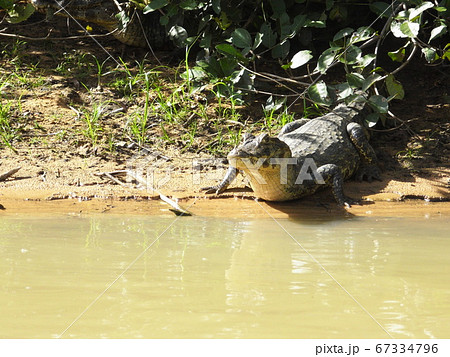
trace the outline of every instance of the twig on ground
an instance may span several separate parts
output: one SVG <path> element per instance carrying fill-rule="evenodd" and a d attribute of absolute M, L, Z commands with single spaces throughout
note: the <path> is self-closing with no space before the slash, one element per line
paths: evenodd
<path fill-rule="evenodd" d="M 95 176 L 106 177 L 116 183 L 120 185 L 125 186 L 125 184 L 119 180 L 115 178 L 115 176 L 120 177 L 124 176 L 128 176 L 132 178 L 140 184 L 144 186 L 144 187 L 148 187 L 159 195 L 160 199 L 169 204 L 172 208 L 168 210 L 173 212 L 177 215 L 190 216 L 193 214 L 182 207 L 175 201 L 169 198 L 160 191 L 151 186 L 148 181 L 136 173 L 132 171 L 128 170 L 116 170 L 118 171 L 96 173 Z"/>
<path fill-rule="evenodd" d="M 3 181 L 4 181 L 11 176 L 18 172 L 21 168 L 22 167 L 18 167 L 18 168 L 13 169 L 5 173 L 0 175 L 0 182 Z"/>

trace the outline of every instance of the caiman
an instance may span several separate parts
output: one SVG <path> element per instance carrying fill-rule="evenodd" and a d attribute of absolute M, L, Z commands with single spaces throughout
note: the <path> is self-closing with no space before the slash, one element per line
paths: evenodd
<path fill-rule="evenodd" d="M 249 179 L 252 188 L 256 197 L 269 201 L 279 201 L 294 200 L 314 193 L 318 190 L 331 186 L 335 198 L 339 205 L 349 206 L 356 201 L 344 195 L 343 188 L 343 181 L 353 176 L 360 180 L 365 179 L 371 182 L 374 179 L 380 180 L 380 171 L 377 165 L 376 155 L 369 143 L 363 128 L 357 121 L 364 106 L 363 102 L 349 104 L 339 104 L 329 114 L 313 119 L 299 119 L 284 126 L 277 137 L 272 137 L 265 133 L 258 136 L 245 134 L 241 143 L 228 154 L 229 167 L 223 181 L 217 186 L 204 188 L 205 192 L 219 194 L 223 192 L 235 178 L 238 172 L 242 170 Z"/>
<path fill-rule="evenodd" d="M 34 7 L 42 12 L 52 13 L 97 25 L 102 27 L 111 32 L 116 39 L 128 45 L 139 47 L 147 47 L 149 44 L 153 49 L 166 47 L 168 40 L 168 36 L 166 28 L 160 24 L 160 14 L 156 12 L 143 15 L 141 11 L 137 9 L 127 9 L 130 20 L 123 29 L 121 21 L 117 16 L 120 11 L 117 1 L 111 0 L 29 0 Z M 126 10 L 127 4 L 122 5 Z"/>

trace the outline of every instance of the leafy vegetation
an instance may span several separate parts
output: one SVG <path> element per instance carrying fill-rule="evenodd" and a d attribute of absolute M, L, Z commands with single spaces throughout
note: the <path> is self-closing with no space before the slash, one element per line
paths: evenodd
<path fill-rule="evenodd" d="M 133 4 L 142 9 L 144 14 L 156 11 L 161 11 L 160 23 L 168 26 L 168 31 L 176 42 L 189 46 L 195 43 L 201 49 L 195 67 L 189 69 L 186 75 L 196 81 L 208 80 L 218 87 L 217 94 L 228 94 L 234 90 L 253 89 L 254 72 L 245 67 L 259 65 L 262 59 L 270 58 L 277 61 L 289 77 L 293 71 L 315 60 L 314 69 L 307 75 L 315 79 L 307 87 L 307 93 L 314 102 L 323 105 L 330 105 L 338 99 L 348 98 L 355 89 L 366 91 L 376 84 L 383 83 L 387 88 L 389 100 L 402 97 L 400 84 L 395 81 L 394 73 L 388 73 L 378 66 L 377 58 L 381 43 L 390 34 L 403 41 L 399 48 L 388 53 L 392 60 L 404 64 L 419 48 L 429 63 L 450 59 L 450 44 L 436 41 L 448 32 L 450 1 L 394 1 L 390 2 L 368 1 L 364 4 L 356 1 L 329 1 L 286 0 L 210 1 L 188 0 L 175 1 L 159 0 L 134 0 Z M 347 73 L 347 81 L 335 86 L 326 85 L 321 79 L 330 69 L 341 63 Z M 368 103 L 382 115 L 386 110 L 386 104 L 376 97 Z M 322 43 L 329 42 L 329 47 L 321 51 L 313 45 L 321 37 Z M 359 15 L 360 20 L 355 19 L 354 15 Z M 349 23 L 359 27 L 348 27 Z"/>
<path fill-rule="evenodd" d="M 139 98 L 144 103 L 126 118 L 126 134 L 140 145 L 148 144 L 150 125 L 159 125 L 164 141 L 174 141 L 167 133 L 167 128 L 174 125 L 185 128 L 181 140 L 187 148 L 194 146 L 200 123 L 213 127 L 216 136 L 205 149 L 213 152 L 238 141 L 243 125 L 250 125 L 239 110 L 250 100 L 249 93 L 265 93 L 267 100 L 262 109 L 263 117 L 251 123 L 271 132 L 293 119 L 291 108 L 300 103 L 306 117 L 320 114 L 338 101 L 366 101 L 374 111 L 365 119 L 369 128 L 383 121 L 390 115 L 390 101 L 403 99 L 405 90 L 396 75 L 418 54 L 434 65 L 450 60 L 450 45 L 447 40 L 450 12 L 450 0 L 371 1 L 261 0 L 202 1 L 198 0 L 132 0 L 118 8 L 117 19 L 125 29 L 135 8 L 142 12 L 141 16 L 156 12 L 161 13 L 160 22 L 176 45 L 185 49 L 186 56 L 172 79 L 160 78 L 164 67 L 148 68 L 143 60 L 130 69 L 130 64 L 120 59 L 120 66 L 114 66 L 93 56 L 75 51 L 67 53 L 54 71 L 62 75 L 76 74 L 79 81 L 84 81 L 94 68 L 98 88 L 105 86 L 132 100 Z M 100 101 L 91 112 L 84 112 L 85 129 L 83 133 L 95 146 L 101 134 L 99 123 L 102 106 Z M 12 0 L 0 0 L 0 7 L 8 13 L 8 21 L 15 23 L 28 18 L 32 10 L 28 4 Z M 20 54 L 21 41 L 4 49 L 2 55 L 14 59 L 13 63 L 21 63 Z M 341 71 L 340 77 L 327 75 L 338 67 Z M 390 38 L 395 47 L 389 48 L 383 44 Z M 23 78 L 24 74 L 17 69 L 15 78 Z M 389 69 L 384 68 L 385 58 L 390 59 Z M 208 106 L 212 101 L 215 105 L 213 113 Z M 232 131 L 226 124 L 234 126 Z"/>
<path fill-rule="evenodd" d="M 161 13 L 160 23 L 165 26 L 174 42 L 190 48 L 195 44 L 199 49 L 195 66 L 186 69 L 184 77 L 195 83 L 194 88 L 204 88 L 205 83 L 211 84 L 216 95 L 243 101 L 245 93 L 258 91 L 255 81 L 258 77 L 268 78 L 299 97 L 304 97 L 317 105 L 328 107 L 342 100 L 365 100 L 375 112 L 367 118 L 367 126 L 374 126 L 389 114 L 389 101 L 400 100 L 404 97 L 404 88 L 395 76 L 411 59 L 420 50 L 428 63 L 450 60 L 450 44 L 440 40 L 448 31 L 450 8 L 450 1 L 368 1 L 362 4 L 356 1 L 260 0 L 235 1 L 165 0 L 133 0 L 133 4 L 146 14 L 157 11 Z M 386 52 L 390 58 L 398 64 L 397 68 L 389 71 L 379 65 L 380 47 L 388 35 L 400 41 L 400 47 Z M 339 64 L 347 75 L 341 83 L 330 83 L 326 78 L 327 72 Z M 284 75 L 264 74 L 256 70 L 271 60 L 276 63 Z M 119 16 L 124 27 L 129 19 L 124 10 Z M 307 73 L 299 72 L 308 65 Z M 267 93 L 272 96 L 286 93 Z M 328 47 L 319 48 L 328 42 Z"/>

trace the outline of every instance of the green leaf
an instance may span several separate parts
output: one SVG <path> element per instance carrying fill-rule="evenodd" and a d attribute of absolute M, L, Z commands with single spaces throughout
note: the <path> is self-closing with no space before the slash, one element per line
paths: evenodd
<path fill-rule="evenodd" d="M 241 61 L 246 61 L 246 59 L 242 54 L 241 52 L 231 45 L 227 44 L 223 43 L 225 44 L 220 44 L 216 45 L 216 50 L 225 55 Z"/>
<path fill-rule="evenodd" d="M 200 81 L 207 78 L 208 76 L 204 69 L 203 69 L 200 67 L 194 67 L 192 68 L 191 68 L 187 71 L 181 74 L 181 78 L 188 80 L 195 81 Z"/>
<path fill-rule="evenodd" d="M 447 25 L 444 23 L 442 23 L 442 24 L 434 28 L 433 29 L 431 32 L 429 42 L 435 38 L 439 37 L 447 33 Z"/>
<path fill-rule="evenodd" d="M 202 36 L 204 37 L 200 39 L 199 44 L 200 47 L 203 48 L 209 49 L 211 46 L 212 37 L 211 33 L 206 34 L 206 33 Z"/>
<path fill-rule="evenodd" d="M 391 75 L 388 75 L 385 81 L 387 90 L 390 96 L 391 96 L 395 99 L 400 100 L 404 99 L 405 94 L 404 89 L 401 83 L 395 79 L 394 75 L 390 74 Z"/>
<path fill-rule="evenodd" d="M 363 81 L 362 88 L 362 90 L 365 91 L 368 89 L 381 78 L 381 76 L 375 73 L 374 73 L 370 75 Z"/>
<path fill-rule="evenodd" d="M 414 24 L 413 23 L 406 21 L 402 22 L 395 20 L 393 20 L 390 27 L 392 32 L 395 37 L 400 38 L 415 37 L 413 34 L 413 30 L 410 28 L 410 24 Z M 420 27 L 421 26 L 417 23 L 416 22 L 416 27 L 418 33 L 418 27 Z"/>
<path fill-rule="evenodd" d="M 292 57 L 291 64 L 290 68 L 295 69 L 307 63 L 313 57 L 310 50 L 303 50 L 298 52 Z"/>
<path fill-rule="evenodd" d="M 222 72 L 222 74 L 224 77 L 228 77 L 232 75 L 237 65 L 237 61 L 235 58 L 227 57 L 219 60 L 219 65 Z"/>
<path fill-rule="evenodd" d="M 408 37 L 412 38 L 416 38 L 419 32 L 420 28 L 420 24 L 415 22 L 406 21 L 400 25 L 400 30 Z"/>
<path fill-rule="evenodd" d="M 303 14 L 302 14 L 295 16 L 291 29 L 292 29 L 292 32 L 296 33 L 298 32 L 300 28 L 304 27 L 307 21 L 307 16 Z"/>
<path fill-rule="evenodd" d="M 254 84 L 254 75 L 250 74 L 246 69 L 242 68 L 242 69 L 233 73 L 230 79 L 232 83 L 236 85 L 236 87 L 241 88 L 239 89 L 253 90 L 255 89 Z"/>
<path fill-rule="evenodd" d="M 236 28 L 231 35 L 232 42 L 236 47 L 241 48 L 248 48 L 252 47 L 252 41 L 250 33 L 245 29 L 241 28 Z"/>
<path fill-rule="evenodd" d="M 394 36 L 398 38 L 404 38 L 409 37 L 403 33 L 400 28 L 401 24 L 401 22 L 394 20 L 391 23 L 390 28 Z"/>
<path fill-rule="evenodd" d="M 273 98 L 273 96 L 271 96 L 267 99 L 266 103 L 264 107 L 264 111 L 267 112 L 272 112 L 276 111 L 280 109 L 285 105 L 287 98 L 288 97 L 279 97 L 276 99 Z"/>
<path fill-rule="evenodd" d="M 221 10 L 221 3 L 220 5 L 221 0 L 212 0 L 212 6 L 213 10 L 217 15 L 220 14 Z"/>
<path fill-rule="evenodd" d="M 184 45 L 188 37 L 188 34 L 186 30 L 182 26 L 177 25 L 173 26 L 172 26 L 168 33 L 169 38 L 178 46 L 180 46 Z"/>
<path fill-rule="evenodd" d="M 355 43 L 368 40 L 369 39 L 373 37 L 374 33 L 373 29 L 372 29 L 369 27 L 360 27 L 354 32 L 351 38 L 351 43 Z"/>
<path fill-rule="evenodd" d="M 199 67 L 204 68 L 207 73 L 211 76 L 218 78 L 224 77 L 224 75 L 221 66 L 219 62 L 216 58 L 211 56 L 207 61 L 198 61 L 197 63 Z M 236 65 L 236 60 L 235 63 Z"/>
<path fill-rule="evenodd" d="M 272 50 L 271 53 L 273 58 L 278 58 L 283 59 L 289 54 L 290 46 L 290 42 L 287 40 L 285 40 L 285 41 L 281 43 L 276 45 Z"/>
<path fill-rule="evenodd" d="M 330 48 L 326 50 L 319 56 L 319 57 L 316 69 L 318 70 L 323 74 L 326 72 L 335 59 L 336 53 L 335 48 Z"/>
<path fill-rule="evenodd" d="M 371 107 L 378 113 L 387 113 L 389 110 L 389 104 L 386 98 L 380 95 L 374 95 L 369 98 L 368 102 Z"/>
<path fill-rule="evenodd" d="M 345 82 L 346 83 L 342 83 L 335 85 L 329 87 L 332 88 L 334 90 L 338 100 L 342 100 L 347 98 L 353 95 L 353 90 L 349 83 Z"/>
<path fill-rule="evenodd" d="M 345 28 L 336 33 L 336 34 L 333 38 L 333 42 L 337 41 L 345 37 L 347 37 L 352 34 L 354 30 L 351 28 Z"/>
<path fill-rule="evenodd" d="M 320 28 L 326 28 L 326 22 L 322 20 L 308 20 L 305 25 L 305 27 Z"/>
<path fill-rule="evenodd" d="M 219 26 L 224 31 L 232 24 L 227 15 L 226 12 L 221 12 L 219 17 L 214 17 L 214 19 Z"/>
<path fill-rule="evenodd" d="M 8 10 L 8 16 L 7 21 L 10 23 L 19 23 L 26 20 L 27 19 L 34 13 L 35 9 L 33 5 L 31 4 L 26 4 L 25 6 L 17 4 L 14 4 L 12 8 L 13 9 Z"/>
<path fill-rule="evenodd" d="M 429 9 L 435 6 L 434 5 L 433 3 L 429 1 L 425 1 L 420 5 L 409 12 L 409 20 L 412 20 L 419 16 L 421 14 L 428 9 Z"/>
<path fill-rule="evenodd" d="M 448 43 L 444 48 L 445 51 L 441 58 L 444 59 L 446 59 L 450 61 L 450 43 Z"/>
<path fill-rule="evenodd" d="M 357 62 L 358 62 L 361 57 L 362 51 L 359 47 L 352 45 L 351 44 L 339 57 L 339 61 L 346 64 L 353 64 Z"/>
<path fill-rule="evenodd" d="M 364 76 L 358 73 L 348 73 L 347 75 L 346 73 L 346 78 L 349 85 L 354 88 L 361 88 L 363 84 L 365 79 Z"/>
<path fill-rule="evenodd" d="M 269 24 L 268 23 L 264 23 L 261 27 L 260 32 L 262 35 L 262 43 L 265 47 L 270 48 L 272 48 L 276 43 L 277 38 L 277 34 L 273 32 L 273 31 Z"/>
<path fill-rule="evenodd" d="M 280 17 L 279 19 L 280 37 L 281 41 L 282 41 L 288 38 L 292 38 L 295 34 L 295 32 L 292 32 L 291 28 L 292 28 L 289 15 L 287 13 L 283 13 Z"/>
<path fill-rule="evenodd" d="M 407 21 L 400 22 L 400 21 L 393 20 L 391 24 L 391 30 L 394 36 L 398 38 L 404 38 L 408 37 L 413 38 L 417 37 L 418 34 L 420 29 L 420 24 L 415 22 Z"/>
<path fill-rule="evenodd" d="M 357 92 L 356 94 L 353 94 L 346 98 L 345 101 L 346 104 L 349 105 L 353 103 L 367 103 L 367 99 L 361 93 Z"/>
<path fill-rule="evenodd" d="M 405 57 L 406 51 L 407 50 L 403 47 L 396 51 L 390 52 L 388 52 L 389 57 L 394 61 L 397 62 L 403 62 L 403 61 Z"/>
<path fill-rule="evenodd" d="M 440 58 L 439 57 L 437 54 L 437 51 L 433 48 L 429 47 L 427 48 L 422 48 L 422 52 L 425 56 L 425 60 L 426 59 L 428 63 L 431 63 Z"/>
<path fill-rule="evenodd" d="M 152 0 L 150 4 L 149 4 L 143 9 L 143 13 L 146 14 L 152 12 L 161 8 L 169 4 L 168 0 Z"/>
<path fill-rule="evenodd" d="M 368 54 L 364 56 L 359 58 L 358 61 L 358 66 L 355 66 L 359 68 L 364 68 L 368 66 L 376 59 L 376 55 L 374 54 Z"/>
<path fill-rule="evenodd" d="M 328 106 L 332 104 L 333 102 L 330 95 L 328 91 L 327 85 L 322 81 L 319 81 L 319 82 L 309 87 L 308 92 L 309 97 L 316 103 L 322 105 Z"/>
<path fill-rule="evenodd" d="M 366 116 L 365 120 L 367 127 L 372 128 L 370 127 L 374 127 L 378 122 L 380 117 L 380 114 L 378 113 L 370 113 L 370 114 Z"/>
<path fill-rule="evenodd" d="M 327 15 L 324 13 L 322 13 L 318 19 L 314 18 L 315 19 L 308 19 L 305 24 L 304 27 L 323 28 L 327 27 L 326 26 Z"/>
<path fill-rule="evenodd" d="M 181 8 L 185 10 L 193 10 L 197 8 L 198 6 L 198 4 L 196 0 L 186 0 L 179 4 L 180 8 Z"/>
<path fill-rule="evenodd" d="M 263 36 L 260 32 L 256 33 L 254 41 L 252 48 L 254 50 L 256 49 L 261 45 Z"/>
<path fill-rule="evenodd" d="M 13 8 L 15 1 L 16 0 L 0 0 L 0 8 L 6 9 L 9 10 Z"/>

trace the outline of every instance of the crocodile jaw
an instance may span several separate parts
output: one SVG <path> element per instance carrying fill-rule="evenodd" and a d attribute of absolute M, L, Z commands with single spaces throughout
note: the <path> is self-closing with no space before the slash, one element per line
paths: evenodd
<path fill-rule="evenodd" d="M 250 184 L 254 192 L 257 197 L 269 201 L 284 201 L 293 199 L 292 194 L 289 189 L 295 181 L 295 179 L 293 180 L 292 170 L 288 167 L 287 173 L 285 173 L 285 177 L 282 177 L 281 172 L 281 166 L 278 164 L 271 164 L 269 159 L 265 160 L 261 159 L 257 160 L 243 157 L 233 158 L 228 157 L 231 166 L 235 167 L 239 170 L 243 171 L 250 181 Z"/>
<path fill-rule="evenodd" d="M 256 196 L 267 201 L 282 201 L 293 200 L 292 196 L 287 189 L 288 184 L 281 184 L 280 179 L 275 176 L 277 175 L 266 175 L 264 184 L 259 181 L 254 179 L 250 179 L 250 184 Z"/>
<path fill-rule="evenodd" d="M 293 199 L 290 187 L 295 184 L 295 165 L 291 164 L 287 165 L 288 162 L 282 160 L 293 160 L 291 151 L 288 145 L 277 138 L 272 138 L 266 134 L 262 134 L 257 137 L 250 135 L 244 136 L 243 142 L 229 153 L 227 157 L 230 165 L 245 173 L 250 180 L 250 183 L 256 196 L 262 199 L 270 201 L 283 201 Z"/>

